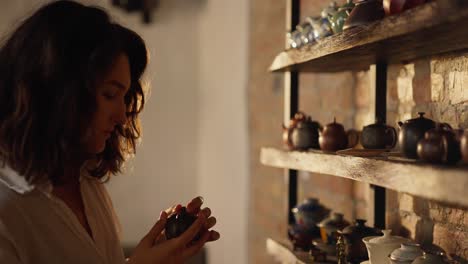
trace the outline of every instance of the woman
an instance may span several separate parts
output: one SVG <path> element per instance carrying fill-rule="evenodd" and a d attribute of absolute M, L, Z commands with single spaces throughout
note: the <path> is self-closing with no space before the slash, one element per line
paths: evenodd
<path fill-rule="evenodd" d="M 140 79 L 147 65 L 146 48 L 142 39 L 134 32 L 112 22 L 103 10 L 68 1 L 52 2 L 41 8 L 21 24 L 1 46 L 0 55 L 0 263 L 125 263 L 119 239 L 119 229 L 112 204 L 103 184 L 111 175 L 119 172 L 126 158 L 135 153 L 136 142 L 140 135 L 138 116 L 144 105 L 144 95 Z M 164 229 L 168 215 L 180 210 L 180 205 L 161 212 L 160 218 L 149 232 L 140 242 L 127 262 L 134 264 L 159 263 L 182 263 L 200 250 L 207 241 L 213 241 L 219 239 L 219 233 L 210 229 L 217 223 L 209 208 L 199 209 L 204 201 L 200 198 L 195 198 L 187 206 L 188 212 L 196 215 L 197 219 L 188 230 L 179 237 L 165 240 Z M 200 232 L 201 238 L 193 240 Z"/>

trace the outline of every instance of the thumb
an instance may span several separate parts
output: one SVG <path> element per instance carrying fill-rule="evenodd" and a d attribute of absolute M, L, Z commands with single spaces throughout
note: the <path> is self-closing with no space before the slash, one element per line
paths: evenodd
<path fill-rule="evenodd" d="M 147 235 L 142 239 L 141 243 L 142 243 L 149 247 L 153 246 L 155 240 L 161 233 L 164 230 L 167 219 L 167 214 L 165 211 L 161 211 L 159 219 L 151 229 Z"/>

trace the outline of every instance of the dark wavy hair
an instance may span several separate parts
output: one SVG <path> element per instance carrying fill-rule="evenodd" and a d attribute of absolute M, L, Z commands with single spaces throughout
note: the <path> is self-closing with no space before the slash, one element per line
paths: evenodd
<path fill-rule="evenodd" d="M 106 143 L 104 151 L 93 157 L 93 166 L 88 170 L 92 176 L 101 179 L 106 176 L 120 172 L 126 157 L 135 153 L 136 144 L 141 132 L 138 117 L 144 106 L 144 93 L 140 79 L 147 65 L 147 50 L 144 42 L 138 34 L 112 21 L 106 12 L 96 7 L 85 6 L 71 1 L 57 1 L 44 6 L 22 22 L 20 26 L 0 45 L 0 161 L 24 176 L 28 182 L 33 183 L 48 179 L 54 184 L 60 183 L 66 167 L 83 158 L 83 151 L 80 145 L 85 130 L 96 109 L 96 84 L 107 72 L 117 56 L 123 52 L 129 59 L 131 75 L 131 86 L 125 97 L 127 121 L 125 125 L 118 126 Z"/>

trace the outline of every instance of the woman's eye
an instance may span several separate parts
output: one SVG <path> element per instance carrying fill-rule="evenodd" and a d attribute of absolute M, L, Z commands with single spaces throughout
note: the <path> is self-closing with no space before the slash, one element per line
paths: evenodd
<path fill-rule="evenodd" d="M 114 93 L 103 93 L 103 96 L 107 99 L 112 99 L 116 97 L 116 94 Z"/>

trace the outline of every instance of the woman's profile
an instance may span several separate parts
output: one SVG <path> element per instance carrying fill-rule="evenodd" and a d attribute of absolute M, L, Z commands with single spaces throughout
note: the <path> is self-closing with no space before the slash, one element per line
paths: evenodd
<path fill-rule="evenodd" d="M 105 11 L 70 1 L 57 1 L 45 5 L 23 21 L 0 45 L 0 263 L 130 263 L 135 264 L 158 263 L 182 263 L 198 252 L 206 242 L 217 240 L 220 234 L 210 229 L 217 223 L 209 208 L 201 208 L 203 201 L 201 197 L 195 198 L 186 205 L 188 213 L 198 216 L 190 228 L 178 237 L 166 241 L 164 233 L 165 224 L 169 215 L 182 209 L 180 205 L 161 212 L 160 218 L 146 236 L 142 239 L 129 258 L 125 260 L 119 238 L 120 228 L 109 196 L 103 183 L 112 179 L 111 175 L 119 173 L 126 159 L 135 154 L 136 144 L 140 136 L 140 125 L 138 117 L 145 104 L 144 92 L 140 79 L 147 65 L 147 50 L 143 39 L 133 31 L 112 21 Z M 201 232 L 199 240 L 192 239 Z"/>

